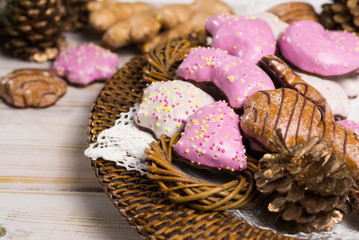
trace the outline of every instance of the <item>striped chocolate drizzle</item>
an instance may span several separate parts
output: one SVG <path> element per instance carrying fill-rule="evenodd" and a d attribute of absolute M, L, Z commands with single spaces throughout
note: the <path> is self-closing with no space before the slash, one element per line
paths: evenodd
<path fill-rule="evenodd" d="M 261 93 L 265 95 L 267 99 L 267 105 L 269 106 L 271 103 L 271 98 L 269 93 L 265 91 L 258 91 Z"/>
<path fill-rule="evenodd" d="M 268 115 L 268 111 L 267 110 L 266 115 L 264 121 L 263 126 L 260 133 L 260 136 L 263 136 L 266 126 L 268 118 L 269 113 Z"/>
<path fill-rule="evenodd" d="M 331 148 L 334 144 L 334 140 L 336 137 L 336 124 L 333 122 L 332 121 L 333 128 L 332 132 L 333 136 L 331 137 L 331 141 L 330 146 Z"/>
<path fill-rule="evenodd" d="M 311 134 L 314 120 L 315 112 L 317 111 L 314 111 L 318 108 L 317 107 L 314 103 L 313 108 L 312 115 L 311 115 L 309 128 L 308 131 L 308 135 L 307 140 L 309 141 L 311 137 Z"/>
<path fill-rule="evenodd" d="M 277 113 L 276 119 L 274 127 L 274 130 L 276 130 L 278 125 L 282 110 L 284 104 L 285 94 L 285 89 L 283 88 L 281 88 L 281 94 L 282 92 L 281 101 L 279 107 L 279 109 Z"/>
<path fill-rule="evenodd" d="M 348 136 L 347 128 L 345 128 L 344 145 L 343 143 L 343 159 L 345 159 L 346 155 L 347 146 Z"/>
<path fill-rule="evenodd" d="M 32 83 L 36 83 L 36 82 L 45 84 L 50 85 L 51 85 L 50 83 L 42 79 L 32 79 L 30 80 L 26 80 L 20 84 L 20 88 L 22 89 L 23 88 L 28 84 Z"/>
<path fill-rule="evenodd" d="M 298 121 L 296 130 L 295 141 L 295 145 L 299 144 L 298 143 L 298 138 L 300 127 L 301 120 L 303 115 L 304 110 L 307 103 L 307 99 L 305 98 L 304 97 L 303 105 L 302 105 L 298 119 Z"/>
<path fill-rule="evenodd" d="M 284 136 L 284 140 L 286 140 L 287 135 L 292 121 L 296 108 L 297 103 L 298 103 L 300 93 L 299 95 L 299 92 L 297 92 L 295 101 L 294 102 L 291 112 L 287 125 L 286 130 Z"/>

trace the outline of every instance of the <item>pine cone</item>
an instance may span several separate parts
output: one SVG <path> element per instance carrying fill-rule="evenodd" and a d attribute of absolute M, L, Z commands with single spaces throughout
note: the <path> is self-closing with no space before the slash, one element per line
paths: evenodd
<path fill-rule="evenodd" d="M 88 18 L 89 12 L 87 8 L 87 4 L 93 0 L 62 0 L 63 3 L 65 8 L 65 14 L 63 18 L 64 24 L 64 30 L 67 31 L 74 31 L 79 30 L 86 26 L 88 22 Z"/>
<path fill-rule="evenodd" d="M 260 161 L 261 166 L 259 171 L 255 175 L 257 188 L 263 193 L 270 194 L 267 199 L 268 203 L 267 210 L 271 219 L 277 222 L 277 225 L 282 227 L 291 232 L 311 232 L 317 230 L 329 230 L 337 223 L 341 222 L 344 214 L 348 213 L 351 210 L 347 200 L 349 190 L 353 183 L 346 169 L 345 162 L 341 159 L 337 159 L 326 142 L 320 140 L 319 137 L 315 137 L 305 144 L 297 145 L 289 149 L 286 145 L 280 130 L 276 130 L 270 141 L 278 151 L 278 153 L 269 154 L 265 154 Z"/>
<path fill-rule="evenodd" d="M 3 33 L 5 39 L 4 48 L 15 56 L 32 61 L 43 62 L 56 57 L 59 49 L 65 45 L 65 39 L 61 34 L 63 30 L 62 24 L 60 20 L 65 12 L 60 0 L 40 0 L 36 1 L 28 0 L 14 0 L 7 2 L 2 20 L 4 26 Z"/>
<path fill-rule="evenodd" d="M 350 203 L 353 209 L 356 213 L 356 214 L 359 219 L 359 190 L 358 188 L 353 186 L 350 191 L 349 193 Z"/>
<path fill-rule="evenodd" d="M 344 30 L 352 32 L 357 32 L 359 29 L 359 0 L 334 0 L 333 3 L 327 3 L 322 6 L 322 11 L 320 15 L 320 21 L 325 28 L 332 30 Z"/>

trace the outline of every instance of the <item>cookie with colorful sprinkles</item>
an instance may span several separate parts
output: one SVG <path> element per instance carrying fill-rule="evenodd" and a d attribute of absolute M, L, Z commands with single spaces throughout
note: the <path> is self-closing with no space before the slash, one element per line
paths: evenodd
<path fill-rule="evenodd" d="M 144 91 L 141 103 L 137 109 L 134 120 L 135 123 L 139 128 L 152 133 L 159 140 L 162 134 L 171 137 L 175 134 L 181 132 L 187 121 L 187 119 L 201 107 L 214 102 L 214 99 L 209 95 L 199 88 L 193 85 L 192 83 L 180 80 L 159 82 L 155 82 L 148 86 Z"/>
<path fill-rule="evenodd" d="M 206 22 L 206 29 L 212 37 L 212 41 L 211 46 L 214 48 L 219 48 L 228 51 L 229 54 L 240 58 L 244 61 L 248 61 L 256 64 L 263 56 L 275 53 L 276 47 L 276 41 L 271 28 L 267 22 L 261 19 L 253 18 L 246 18 L 242 16 L 237 16 L 229 14 L 221 14 L 210 17 Z"/>
<path fill-rule="evenodd" d="M 104 81 L 111 77 L 116 71 L 118 66 L 119 60 L 118 55 L 114 53 L 109 50 L 95 44 L 91 43 L 86 43 L 75 46 L 70 49 L 62 50 L 57 57 L 57 58 L 53 65 L 51 70 L 60 76 L 64 77 L 71 83 L 75 85 L 84 86 L 93 82 L 101 80 Z"/>
<path fill-rule="evenodd" d="M 180 138 L 174 146 L 174 151 L 180 158 L 189 161 L 196 166 L 203 166 L 213 170 L 219 170 L 240 171 L 246 168 L 246 161 L 245 148 L 242 142 L 242 137 L 239 128 L 239 117 L 234 111 L 225 101 L 218 101 L 203 107 L 202 107 L 190 117 Z"/>
<path fill-rule="evenodd" d="M 200 47 L 191 49 L 178 68 L 178 76 L 187 80 L 192 81 L 199 85 L 208 84 L 214 84 L 226 96 L 231 107 L 236 110 L 241 109 L 246 99 L 257 91 L 275 89 L 274 85 L 270 77 L 260 68 L 255 64 L 247 61 L 243 61 L 239 58 L 228 54 L 227 52 L 220 49 Z"/>

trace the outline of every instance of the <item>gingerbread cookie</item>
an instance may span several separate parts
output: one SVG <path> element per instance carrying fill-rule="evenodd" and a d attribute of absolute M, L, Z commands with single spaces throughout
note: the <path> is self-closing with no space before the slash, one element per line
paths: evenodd
<path fill-rule="evenodd" d="M 8 104 L 15 107 L 24 108 L 31 107 L 38 108 L 47 107 L 54 104 L 59 98 L 65 94 L 67 87 L 67 83 L 62 79 L 49 70 L 37 69 L 18 69 L 2 78 L 0 82 L 0 97 Z"/>
<path fill-rule="evenodd" d="M 357 184 L 359 183 L 359 137 L 353 131 L 334 121 L 330 108 L 327 104 L 325 99 L 318 91 L 295 75 L 289 67 L 282 61 L 274 56 L 267 56 L 261 59 L 260 64 L 267 72 L 271 72 L 272 77 L 275 81 L 286 83 L 287 87 L 291 87 L 297 91 L 288 88 L 284 88 L 268 91 L 261 91 L 254 94 L 246 101 L 244 108 L 244 113 L 241 119 L 240 125 L 243 133 L 249 140 L 262 149 L 269 151 L 275 151 L 269 140 L 275 130 L 281 129 L 287 146 L 290 147 L 306 142 L 313 137 L 318 136 L 330 146 L 337 158 L 343 159 L 346 163 L 347 168 L 350 174 Z"/>
<path fill-rule="evenodd" d="M 199 84 L 205 84 L 212 83 L 220 89 L 226 96 L 231 107 L 237 110 L 241 108 L 248 97 L 257 91 L 264 90 L 274 89 L 274 85 L 272 81 L 265 72 L 254 63 L 243 61 L 239 58 L 228 54 L 224 51 L 220 49 L 200 47 L 191 49 L 180 65 L 178 69 L 178 76 L 188 80 L 194 81 Z"/>
<path fill-rule="evenodd" d="M 336 43 L 339 41 L 333 39 L 329 33 L 325 30 L 323 26 L 316 22 L 310 21 L 301 21 L 297 22 L 293 22 L 285 31 L 279 41 L 280 51 L 284 58 L 303 71 L 322 76 L 339 76 L 348 74 L 357 71 L 359 67 L 359 52 L 355 51 L 350 51 L 341 44 Z M 342 35 L 345 41 L 352 38 L 351 37 Z"/>
<path fill-rule="evenodd" d="M 220 170 L 224 169 L 232 171 L 240 171 L 246 168 L 246 159 L 245 150 L 239 128 L 239 117 L 227 103 L 223 101 L 217 101 L 215 103 L 202 107 L 195 113 L 191 116 L 186 125 L 182 136 L 174 146 L 174 150 L 180 157 L 189 161 L 194 164 Z"/>
<path fill-rule="evenodd" d="M 186 123 L 188 118 L 201 107 L 214 102 L 214 99 L 209 95 L 189 82 L 178 80 L 169 81 L 171 80 L 163 82 L 154 82 L 145 89 L 141 103 L 136 113 L 134 121 L 139 128 L 149 131 L 158 139 L 164 134 L 169 137 L 181 131 Z"/>
<path fill-rule="evenodd" d="M 211 34 L 212 38 L 211 46 L 214 48 L 219 48 L 227 51 L 231 55 L 239 57 L 242 61 L 248 61 L 256 64 L 262 56 L 275 53 L 276 47 L 276 41 L 269 25 L 263 19 L 247 18 L 241 16 L 237 16 L 229 14 L 222 14 L 218 15 L 215 15 L 209 18 L 206 22 L 206 30 Z"/>
<path fill-rule="evenodd" d="M 267 10 L 270 12 L 274 14 L 279 17 L 282 21 L 289 23 L 291 23 L 295 21 L 308 20 L 319 22 L 318 16 L 313 7 L 310 3 L 302 2 L 289 2 L 285 3 L 279 4 Z"/>
<path fill-rule="evenodd" d="M 86 85 L 99 80 L 103 81 L 108 79 L 116 72 L 119 61 L 119 57 L 114 53 L 110 51 L 92 43 L 87 44 L 83 44 L 76 46 L 71 49 L 67 50 L 62 50 L 58 56 L 52 67 L 53 71 L 60 76 L 64 77 L 71 83 L 77 85 Z"/>

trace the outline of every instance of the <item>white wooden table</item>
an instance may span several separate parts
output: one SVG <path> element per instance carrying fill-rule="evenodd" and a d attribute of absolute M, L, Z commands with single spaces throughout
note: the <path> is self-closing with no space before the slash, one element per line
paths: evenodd
<path fill-rule="evenodd" d="M 90 109 L 104 83 L 96 83 L 83 88 L 77 88 L 69 86 L 66 94 L 54 106 L 44 109 L 14 109 L 0 101 L 0 236 L 0 240 L 11 239 L 34 239 L 38 240 L 45 239 L 103 239 L 107 240 L 118 239 L 142 239 L 136 230 L 123 219 L 102 190 L 90 165 L 89 159 L 83 153 L 87 146 L 87 126 Z M 5 55 L 0 52 L 0 78 L 15 69 L 24 68 L 48 68 L 51 63 L 42 64 L 25 62 Z M 239 14 L 249 7 L 242 7 L 250 2 L 250 7 L 259 11 L 283 1 L 237 1 L 228 1 Z M 72 41 L 98 41 L 99 37 L 87 34 L 71 34 L 65 35 Z M 124 49 L 119 52 L 122 65 L 138 53 L 132 50 Z M 164 3 L 169 1 L 155 1 L 155 3 Z M 258 2 L 263 5 L 256 8 Z M 320 0 L 315 4 L 320 7 Z"/>

